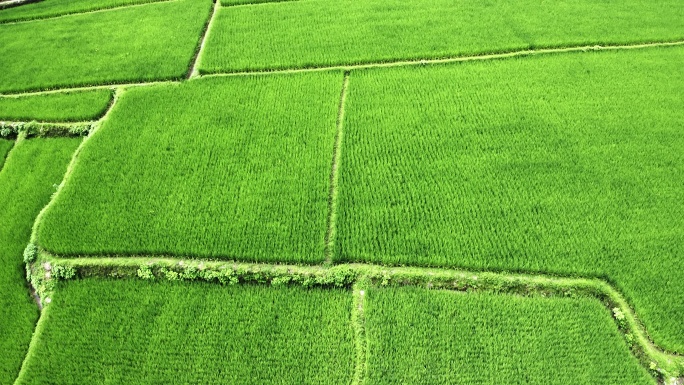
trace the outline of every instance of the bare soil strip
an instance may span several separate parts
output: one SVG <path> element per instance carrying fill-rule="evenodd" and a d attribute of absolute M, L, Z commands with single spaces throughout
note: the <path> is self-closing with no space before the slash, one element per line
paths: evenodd
<path fill-rule="evenodd" d="M 221 0 L 214 0 L 214 5 L 212 11 L 204 28 L 200 42 L 198 46 L 194 58 L 193 56 L 192 64 L 188 72 L 187 77 L 189 79 L 199 76 L 199 66 L 206 42 L 212 26 L 216 15 L 221 7 Z"/>
<path fill-rule="evenodd" d="M 330 187 L 328 201 L 328 206 L 327 229 L 325 237 L 325 263 L 328 264 L 332 263 L 332 259 L 334 243 L 335 226 L 337 191 L 338 171 L 341 154 L 341 146 L 343 134 L 342 129 L 344 118 L 344 111 L 347 91 L 349 80 L 349 72 L 347 71 L 344 75 L 343 83 L 340 95 L 340 99 L 336 124 L 336 130 L 331 169 L 330 180 Z"/>
<path fill-rule="evenodd" d="M 367 350 L 364 307 L 365 303 L 365 290 L 367 286 L 364 282 L 356 282 L 353 287 L 353 303 L 351 319 L 355 334 L 355 340 L 356 358 L 354 376 L 352 381 L 352 385 L 361 385 L 364 381 L 367 370 L 367 360 L 366 358 Z"/>

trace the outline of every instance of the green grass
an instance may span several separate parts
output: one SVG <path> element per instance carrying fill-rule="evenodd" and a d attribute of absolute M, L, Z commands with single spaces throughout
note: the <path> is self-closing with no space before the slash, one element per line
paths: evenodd
<path fill-rule="evenodd" d="M 336 0 L 332 1 L 302 1 L 246 7 L 232 7 L 220 9 L 208 40 L 200 71 L 204 73 L 281 68 L 296 68 L 410 59 L 438 58 L 545 47 L 598 44 L 619 44 L 684 39 L 684 8 L 679 0 L 651 2 L 642 0 L 573 0 L 551 1 L 529 0 L 496 0 L 480 1 L 458 0 Z"/>
<path fill-rule="evenodd" d="M 46 204 L 55 190 L 54 185 L 60 183 L 72 154 L 81 141 L 77 139 L 51 138 L 19 141 L 11 152 L 0 172 L 0 253 L 0 330 L 0 384 L 11 384 L 18 373 L 31 338 L 38 315 L 38 308 L 31 298 L 24 276 L 23 250 L 28 244 L 34 220 L 38 213 Z M 4 147 L 4 141 L 0 140 L 0 145 Z M 0 156 L 4 154 L 0 147 Z"/>
<path fill-rule="evenodd" d="M 7 156 L 7 155 L 12 148 L 14 144 L 14 141 L 10 140 L 2 139 L 0 139 L 0 171 L 2 168 L 4 163 Z"/>
<path fill-rule="evenodd" d="M 44 248 L 62 255 L 156 254 L 221 258 L 254 261 L 301 262 L 323 262 L 330 174 L 339 97 L 343 78 L 342 73 L 315 73 L 289 76 L 218 78 L 192 81 L 181 84 L 136 88 L 122 95 L 107 121 L 82 150 L 72 176 L 39 226 L 38 241 Z"/>
<path fill-rule="evenodd" d="M 91 11 L 111 8 L 129 5 L 146 3 L 159 1 L 161 0 L 41 0 L 40 2 L 28 4 L 3 10 L 0 10 L 0 23 L 38 19 Z"/>
<path fill-rule="evenodd" d="M 45 311 L 31 352 L 17 384 L 174 384 L 346 384 L 351 377 L 354 349 L 350 317 L 351 293 L 344 290 L 321 290 L 282 286 L 278 287 L 248 285 L 226 286 L 198 283 L 148 282 L 140 280 L 91 280 L 67 281 L 55 291 L 52 303 Z"/>
<path fill-rule="evenodd" d="M 421 384 L 654 384 L 654 380 L 630 352 L 608 311 L 600 302 L 590 299 L 523 297 L 497 294 L 465 293 L 408 288 L 372 289 L 366 292 L 365 308 L 368 361 L 366 385 Z"/>
<path fill-rule="evenodd" d="M 8 25 L 0 25 L 0 86 L 0 92 L 10 92 L 111 83 L 133 82 L 182 78 L 188 71 L 211 7 L 211 2 L 207 0 L 183 0 L 174 2 L 153 4 L 98 13 L 78 15 L 55 19 Z"/>
<path fill-rule="evenodd" d="M 351 72 L 339 180 L 336 261 L 361 261 L 394 264 L 412 264 L 606 277 L 625 293 L 657 345 L 684 353 L 684 270 L 680 269 L 684 246 L 684 151 L 684 109 L 682 103 L 684 47 L 630 51 L 563 55 L 441 66 Z"/>
<path fill-rule="evenodd" d="M 99 119 L 106 112 L 112 97 L 112 91 L 105 89 L 89 91 L 35 95 L 15 97 L 0 97 L 0 120 L 19 121 L 30 121 L 35 120 L 45 122 L 75 122 Z"/>

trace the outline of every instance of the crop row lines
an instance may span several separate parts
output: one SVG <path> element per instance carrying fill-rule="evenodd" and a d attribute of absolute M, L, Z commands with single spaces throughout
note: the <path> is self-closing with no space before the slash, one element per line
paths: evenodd
<path fill-rule="evenodd" d="M 183 81 L 191 81 L 197 79 L 220 77 L 245 76 L 263 76 L 314 72 L 363 70 L 377 68 L 400 67 L 434 65 L 478 61 L 487 61 L 529 56 L 552 54 L 576 53 L 621 50 L 644 49 L 658 47 L 667 47 L 684 45 L 684 40 L 671 41 L 618 45 L 588 45 L 553 48 L 534 49 L 468 56 L 460 56 L 441 58 L 386 61 L 352 64 L 344 64 L 328 66 L 281 69 L 270 69 L 233 72 L 218 72 L 209 74 L 194 76 Z M 31 91 L 0 94 L 0 98 L 41 95 L 68 92 L 103 89 L 115 89 L 148 86 L 163 84 L 178 84 L 184 80 L 159 80 L 157 81 L 96 85 L 45 90 Z"/>
<path fill-rule="evenodd" d="M 476 291 L 529 296 L 592 297 L 602 302 L 612 313 L 617 326 L 641 363 L 648 368 L 655 366 L 664 379 L 673 378 L 684 375 L 684 357 L 661 350 L 650 339 L 646 330 L 622 294 L 608 282 L 598 278 L 563 277 L 540 274 L 516 273 L 439 268 L 392 266 L 358 263 L 331 265 L 291 265 L 248 263 L 159 257 L 152 256 L 64 258 L 39 249 L 37 261 L 29 267 L 34 286 L 46 288 L 40 295 L 42 299 L 49 298 L 57 280 L 77 278 L 131 278 L 185 280 L 201 280 L 223 284 L 240 283 L 280 284 L 284 282 L 312 287 L 345 287 L 353 289 L 354 307 L 352 315 L 358 358 L 355 371 L 354 383 L 360 383 L 365 373 L 365 342 L 363 322 L 363 310 L 364 288 L 371 286 L 415 286 L 430 289 L 454 290 L 468 292 Z M 69 273 L 59 276 L 53 272 L 57 270 Z M 50 269 L 53 273 L 48 279 L 45 274 Z"/>
<path fill-rule="evenodd" d="M 0 21 L 0 25 L 10 25 L 23 23 L 36 22 L 55 19 L 58 19 L 66 17 L 83 15 L 113 11 L 130 8 L 146 6 L 147 5 L 159 3 L 167 3 L 179 1 L 180 0 L 148 0 L 147 2 L 141 3 L 106 7 L 93 9 L 86 11 L 78 11 L 49 16 L 15 20 L 7 21 Z M 274 0 L 270 1 L 259 1 L 227 5 L 221 6 L 225 8 L 232 8 L 256 6 L 268 4 L 292 2 L 297 0 Z M 220 0 L 214 0 L 215 5 L 220 4 Z"/>
<path fill-rule="evenodd" d="M 0 26 L 5 25 L 24 24 L 22 23 L 38 22 L 48 20 L 60 19 L 62 18 L 83 15 L 114 11 L 124 9 L 145 6 L 158 3 L 169 3 L 178 1 L 180 0 L 150 0 L 144 3 L 98 8 L 87 11 L 75 12 L 71 12 L 57 15 L 10 21 L 0 21 Z"/>
<path fill-rule="evenodd" d="M 71 12 L 55 15 L 7 21 L 0 21 L 0 25 L 10 25 L 24 23 L 35 22 L 62 18 L 66 17 L 83 15 L 113 11 L 159 3 L 167 3 L 179 1 L 180 0 L 149 0 L 143 3 L 132 4 L 116 6 L 107 6 L 86 11 L 81 11 Z M 298 0 L 272 0 L 268 1 L 259 1 L 236 4 L 224 5 L 225 8 L 232 8 L 256 6 L 268 4 L 290 2 Z M 215 4 L 220 4 L 221 0 L 214 0 Z"/>

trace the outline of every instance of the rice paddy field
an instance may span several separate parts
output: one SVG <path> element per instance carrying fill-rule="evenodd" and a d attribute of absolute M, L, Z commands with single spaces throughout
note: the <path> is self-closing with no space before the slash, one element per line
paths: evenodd
<path fill-rule="evenodd" d="M 5 161 L 5 149 L 10 150 L 11 142 L 0 139 L 0 159 L 6 162 L 0 163 L 0 203 L 3 209 L 0 224 L 0 290 L 4 293 L 0 297 L 0 355 L 0 383 L 5 384 L 13 383 L 25 356 L 39 313 L 38 309 L 30 295 L 26 281 L 22 256 L 23 251 L 30 239 L 31 229 L 35 217 L 48 201 L 55 190 L 54 185 L 60 183 L 72 154 L 81 140 L 72 138 L 25 139 L 15 144 Z"/>
<path fill-rule="evenodd" d="M 131 7 L 117 8 L 106 12 L 73 14 L 69 16 L 11 24 L 0 24 L 0 44 L 2 51 L 0 58 L 0 91 L 5 93 L 103 84 L 175 79 L 181 78 L 189 71 L 189 64 L 196 50 L 211 4 L 209 0 L 179 0 L 173 2 L 155 3 L 142 7 Z"/>
<path fill-rule="evenodd" d="M 672 0 L 543 1 L 539 0 L 366 0 L 42 0 L 0 2 L 0 375 L 0 384 L 398 384 L 684 384 L 684 21 L 684 2 Z"/>
<path fill-rule="evenodd" d="M 149 283 L 144 281 L 88 279 L 70 282 L 56 290 L 53 303 L 39 325 L 40 338 L 32 348 L 17 384 L 46 384 L 125 383 L 148 384 L 168 383 L 237 384 L 291 383 L 306 384 L 338 384 L 348 382 L 353 370 L 353 333 L 349 312 L 352 300 L 351 293 L 345 290 L 307 290 L 300 287 L 224 286 L 209 284 L 189 284 L 166 282 Z"/>
<path fill-rule="evenodd" d="M 111 90 L 102 89 L 98 90 L 25 96 L 0 97 L 0 119 L 7 121 L 26 121 L 59 122 L 73 122 L 95 120 L 104 115 L 112 98 Z"/>
<path fill-rule="evenodd" d="M 367 376 L 365 384 L 434 384 L 438 383 L 461 384 L 497 383 L 518 384 L 613 384 L 617 383 L 648 384 L 653 381 L 647 371 L 638 364 L 615 329 L 609 311 L 596 300 L 561 298 L 527 298 L 497 294 L 467 294 L 407 287 L 389 289 L 373 289 L 368 291 L 365 305 L 367 344 Z"/>
<path fill-rule="evenodd" d="M 204 73 L 267 70 L 275 68 L 300 68 L 415 59 L 427 59 L 553 47 L 626 44 L 684 39 L 684 8 L 679 0 L 644 1 L 640 0 L 576 1 L 502 0 L 481 1 L 453 0 L 357 0 L 323 1 L 314 0 L 267 4 L 259 7 L 222 7 L 218 12 L 208 39 L 205 59 L 199 69 Z"/>
<path fill-rule="evenodd" d="M 72 177 L 78 183 L 68 183 L 41 222 L 38 234 L 40 242 L 53 252 L 66 255 L 144 254 L 234 258 L 259 261 L 323 263 L 324 254 L 330 171 L 335 135 L 339 96 L 343 81 L 343 73 L 317 73 L 294 76 L 207 79 L 178 85 L 163 85 L 134 89 L 121 96 L 110 117 L 79 155 Z"/>
<path fill-rule="evenodd" d="M 562 56 L 423 68 L 366 71 L 350 78 L 339 193 L 337 260 L 395 264 L 417 264 L 466 267 L 476 269 L 550 272 L 564 275 L 605 276 L 618 285 L 642 311 L 642 318 L 668 347 L 684 352 L 684 325 L 674 313 L 684 314 L 684 275 L 679 277 L 684 231 L 684 206 L 679 203 L 684 190 L 684 116 L 681 98 L 675 97 L 684 86 L 684 72 L 676 70 L 684 60 L 684 48 Z"/>
<path fill-rule="evenodd" d="M 159 0 L 99 0 L 95 1 L 89 0 L 72 0 L 68 1 L 52 0 L 45 0 L 43 1 L 30 3 L 20 7 L 16 7 L 4 10 L 0 16 L 0 24 L 49 18 L 63 16 L 73 14 L 91 12 L 101 10 L 105 10 L 120 7 L 161 1 Z"/>

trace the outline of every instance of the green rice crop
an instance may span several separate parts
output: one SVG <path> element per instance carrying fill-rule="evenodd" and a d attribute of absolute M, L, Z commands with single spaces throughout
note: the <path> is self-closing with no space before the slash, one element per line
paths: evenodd
<path fill-rule="evenodd" d="M 300 1 L 298 0 L 220 0 L 222 6 L 245 5 L 250 4 L 273 3 L 288 1 Z"/>
<path fill-rule="evenodd" d="M 0 10 L 0 23 L 37 19 L 91 11 L 111 8 L 129 5 L 146 3 L 159 1 L 161 0 L 41 0 L 40 2 L 28 4 L 3 10 Z"/>
<path fill-rule="evenodd" d="M 559 55 L 451 65 L 351 72 L 347 101 L 338 190 L 337 260 L 461 267 L 492 270 L 542 272 L 607 278 L 625 293 L 658 345 L 684 354 L 684 270 L 681 261 L 684 250 L 684 157 L 683 46 L 662 49 Z"/>
<path fill-rule="evenodd" d="M 182 0 L 172 2 L 152 4 L 97 13 L 70 16 L 61 18 L 14 24 L 0 25 L 0 92 L 8 92 L 109 83 L 131 82 L 182 78 L 188 71 L 211 7 L 211 0 Z"/>
<path fill-rule="evenodd" d="M 155 254 L 222 258 L 255 261 L 322 262 L 324 253 L 330 175 L 342 74 L 329 72 L 265 77 L 242 77 L 203 79 L 180 84 L 143 87 L 129 90 L 121 96 L 107 121 L 82 150 L 72 175 L 39 226 L 38 239 L 42 246 L 61 255 Z"/>
<path fill-rule="evenodd" d="M 14 141 L 2 139 L 0 139 L 0 171 L 2 168 L 4 163 L 7 156 L 7 155 L 13 146 L 14 145 Z"/>
<path fill-rule="evenodd" d="M 112 97 L 112 91 L 105 89 L 98 90 L 75 92 L 47 94 L 12 97 L 0 97 L 0 120 L 19 121 L 30 121 L 34 120 L 52 122 L 73 122 L 91 120 L 95 120 L 104 115 Z"/>
<path fill-rule="evenodd" d="M 18 373 L 31 338 L 38 315 L 38 308 L 31 298 L 24 276 L 23 251 L 29 241 L 33 223 L 37 214 L 46 204 L 55 190 L 54 185 L 60 183 L 72 154 L 81 140 L 69 138 L 50 138 L 25 140 L 18 142 L 8 157 L 0 172 L 0 292 L 0 367 L 0 384 L 11 384 Z M 3 151 L 6 141 L 0 140 L 0 155 L 4 155 Z"/>
<path fill-rule="evenodd" d="M 220 9 L 211 31 L 200 69 L 204 73 L 282 68 L 297 68 L 411 59 L 439 58 L 536 48 L 602 44 L 619 44 L 684 39 L 684 9 L 680 0 L 647 1 L 641 0 L 571 0 L 551 1 L 529 0 L 498 0 L 482 1 L 460 0 L 331 0 L 327 1 L 301 1 L 260 5 L 256 7 L 228 7 Z"/>
<path fill-rule="evenodd" d="M 305 289 L 299 286 L 283 286 L 275 287 L 252 285 L 224 286 L 204 283 L 150 282 L 139 280 L 88 280 L 68 281 L 56 290 L 51 303 L 44 311 L 33 346 L 17 384 L 92 384 L 99 383 L 132 384 L 347 384 L 352 374 L 354 347 L 350 315 L 352 294 L 345 290 L 329 290 Z"/>
<path fill-rule="evenodd" d="M 608 310 L 594 299 L 567 298 L 520 297 L 511 295 L 436 291 L 406 287 L 387 289 L 372 289 L 367 291 L 365 303 L 367 346 L 367 375 L 364 385 L 416 384 L 613 384 L 655 384 L 654 380 L 630 352 Z"/>

